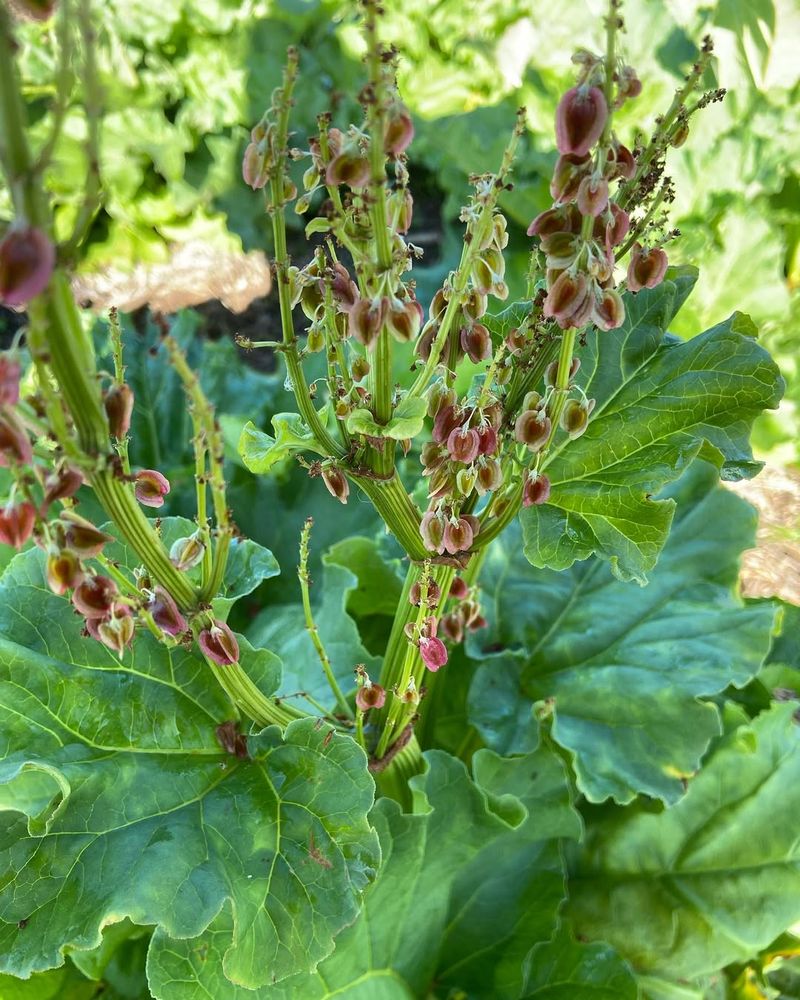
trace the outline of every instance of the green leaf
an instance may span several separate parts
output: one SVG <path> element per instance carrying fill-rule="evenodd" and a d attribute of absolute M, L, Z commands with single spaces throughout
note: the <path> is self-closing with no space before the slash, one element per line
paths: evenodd
<path fill-rule="evenodd" d="M 627 803 L 639 792 L 674 802 L 721 725 L 716 707 L 698 698 L 716 694 L 731 684 L 742 686 L 757 672 L 769 649 L 775 610 L 768 602 L 744 605 L 735 593 L 739 552 L 754 539 L 754 510 L 729 491 L 717 488 L 714 469 L 699 462 L 672 492 L 680 500 L 675 525 L 648 587 L 640 588 L 617 581 L 606 564 L 595 558 L 565 572 L 531 571 L 522 558 L 514 531 L 489 553 L 483 582 L 492 603 L 487 610 L 491 630 L 471 636 L 469 652 L 481 660 L 470 694 L 471 720 L 489 745 L 503 753 L 526 751 L 538 740 L 533 704 L 554 698 L 552 736 L 572 754 L 579 788 L 592 802 L 611 797 Z"/>
<path fill-rule="evenodd" d="M 641 973 L 671 980 L 688 980 L 752 958 L 800 918 L 800 848 L 796 819 L 800 806 L 800 730 L 793 717 L 795 705 L 779 704 L 724 739 L 677 805 L 660 813 L 614 810 L 589 830 L 586 847 L 573 867 L 568 913 L 580 936 L 607 940 Z"/>
<path fill-rule="evenodd" d="M 360 408 L 351 412 L 346 421 L 347 430 L 354 434 L 362 434 L 372 437 L 385 437 L 398 440 L 414 437 L 422 430 L 427 409 L 425 400 L 415 397 L 406 396 L 396 405 L 391 419 L 384 425 L 377 422 L 371 412 L 365 408 Z"/>
<path fill-rule="evenodd" d="M 597 404 L 586 432 L 579 439 L 559 443 L 545 467 L 553 487 L 548 504 L 526 508 L 521 515 L 526 556 L 534 566 L 563 570 L 595 553 L 608 560 L 618 577 L 644 582 L 667 538 L 674 507 L 671 501 L 650 497 L 679 476 L 698 453 L 719 465 L 723 479 L 737 479 L 753 475 L 761 466 L 753 461 L 748 442 L 749 426 L 763 408 L 777 406 L 783 386 L 776 365 L 750 335 L 753 326 L 739 314 L 684 343 L 664 332 L 695 276 L 688 268 L 656 288 L 626 296 L 626 322 L 620 330 L 594 335 L 578 354 L 582 362 L 579 382 Z"/>
<path fill-rule="evenodd" d="M 313 434 L 304 423 L 299 415 L 291 413 L 280 413 L 272 417 L 272 424 L 275 434 L 274 438 L 259 429 L 249 420 L 242 429 L 238 445 L 238 451 L 246 467 L 254 474 L 261 475 L 268 473 L 275 464 L 297 453 L 310 450 L 323 454 Z"/>
<path fill-rule="evenodd" d="M 483 752 L 472 782 L 461 762 L 437 750 L 426 754 L 426 773 L 413 779 L 415 814 L 403 814 L 393 800 L 382 798 L 370 814 L 379 834 L 384 861 L 377 881 L 365 892 L 364 909 L 354 924 L 339 935 L 333 955 L 322 962 L 316 974 L 300 976 L 248 996 L 256 1000 L 317 1000 L 334 995 L 351 1000 L 406 1000 L 425 995 L 432 981 L 466 990 L 470 996 L 519 996 L 494 982 L 505 955 L 518 954 L 516 976 L 520 986 L 522 957 L 534 941 L 549 939 L 564 890 L 556 838 L 577 835 L 578 819 L 571 807 L 562 764 L 545 749 L 513 761 L 502 761 L 490 752 Z M 153 938 L 148 969 L 151 987 L 158 1000 L 194 1000 L 221 995 L 215 957 L 228 945 L 232 927 L 229 914 L 223 912 L 204 936 L 188 941 L 170 939 L 160 931 Z M 233 1000 L 248 1000 L 243 991 L 227 994 Z M 476 941 L 481 955 L 471 952 Z"/>
<path fill-rule="evenodd" d="M 370 655 L 362 645 L 357 626 L 346 610 L 349 596 L 357 584 L 357 578 L 346 569 L 331 563 L 324 566 L 322 578 L 311 590 L 314 620 L 334 674 L 342 690 L 347 693 L 355 688 L 354 668 L 361 662 L 376 680 L 380 672 L 381 660 Z M 283 678 L 279 694 L 285 695 L 303 691 L 324 704 L 332 704 L 332 695 L 317 653 L 308 634 L 302 604 L 269 605 L 257 616 L 248 632 L 253 645 L 273 650 L 283 662 Z"/>
<path fill-rule="evenodd" d="M 67 601 L 48 592 L 43 577 L 43 553 L 34 551 L 17 556 L 0 583 L 0 789 L 0 872 L 0 961 L 2 970 L 22 976 L 60 964 L 64 950 L 97 948 L 104 924 L 128 916 L 133 923 L 159 925 L 175 936 L 197 936 L 228 903 L 236 919 L 236 931 L 223 956 L 226 976 L 251 988 L 313 966 L 332 950 L 334 935 L 357 916 L 359 897 L 378 863 L 377 843 L 366 819 L 374 794 L 364 755 L 352 740 L 311 719 L 291 723 L 283 737 L 275 726 L 248 737 L 249 760 L 239 760 L 221 752 L 214 730 L 232 714 L 230 706 L 198 655 L 181 648 L 169 652 L 145 632 L 119 662 L 104 647 L 80 635 L 80 623 Z M 252 651 L 243 639 L 244 665 L 270 669 L 278 660 L 267 651 Z"/>
<path fill-rule="evenodd" d="M 378 545 L 373 539 L 359 536 L 352 536 L 331 546 L 324 558 L 325 563 L 341 566 L 351 571 L 357 578 L 357 586 L 350 590 L 347 600 L 347 610 L 357 618 L 375 615 L 394 615 L 402 592 L 403 581 L 395 570 L 393 563 L 380 552 Z"/>
<path fill-rule="evenodd" d="M 4 1000 L 95 1000 L 98 995 L 98 983 L 85 978 L 75 967 L 68 963 L 58 969 L 33 975 L 25 981 L 9 975 L 0 974 L 0 997 Z M 102 995 L 110 1000 L 117 1000 L 117 994 L 109 994 L 105 989 Z"/>
<path fill-rule="evenodd" d="M 531 313 L 531 303 L 528 299 L 512 303 L 497 315 L 485 315 L 481 320 L 492 335 L 493 342 L 497 345 L 502 342 L 510 331 L 519 327 Z"/>
<path fill-rule="evenodd" d="M 359 408 L 352 411 L 348 416 L 345 422 L 348 431 L 352 434 L 363 434 L 372 437 L 382 437 L 385 431 L 385 426 L 378 423 L 371 412 L 365 408 Z"/>
<path fill-rule="evenodd" d="M 636 981 L 630 969 L 614 950 L 605 944 L 582 944 L 575 941 L 567 929 L 562 929 L 552 941 L 537 945 L 527 959 L 527 973 L 523 1000 L 637 1000 L 639 994 Z"/>

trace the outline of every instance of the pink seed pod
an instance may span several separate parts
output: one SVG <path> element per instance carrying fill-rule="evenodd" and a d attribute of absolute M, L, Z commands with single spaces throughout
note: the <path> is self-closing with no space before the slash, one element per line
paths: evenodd
<path fill-rule="evenodd" d="M 580 182 L 591 170 L 591 159 L 588 155 L 578 156 L 567 154 L 559 157 L 556 163 L 550 185 L 550 193 L 554 200 L 562 204 L 574 201 Z"/>
<path fill-rule="evenodd" d="M 479 363 L 492 357 L 492 344 L 489 332 L 485 326 L 476 322 L 471 325 L 462 328 L 460 332 L 460 345 L 473 363 Z"/>
<path fill-rule="evenodd" d="M 605 230 L 605 245 L 607 253 L 610 257 L 612 248 L 622 243 L 629 231 L 630 227 L 630 218 L 628 213 L 612 202 L 609 207 L 611 215 L 611 219 L 607 222 Z"/>
<path fill-rule="evenodd" d="M 16 356 L 9 352 L 2 352 L 0 356 L 0 406 L 7 406 L 12 407 L 18 403 L 20 394 L 20 386 L 21 366 Z"/>
<path fill-rule="evenodd" d="M 135 622 L 131 610 L 126 604 L 116 603 L 107 619 L 96 620 L 96 637 L 101 643 L 114 652 L 121 658 L 126 649 L 130 646 L 135 633 Z"/>
<path fill-rule="evenodd" d="M 549 291 L 544 303 L 543 313 L 546 318 L 554 318 L 562 329 L 583 325 L 591 313 L 591 302 L 589 285 L 585 275 L 581 272 L 575 275 L 565 270 L 555 281 Z"/>
<path fill-rule="evenodd" d="M 515 437 L 518 442 L 526 445 L 533 452 L 539 451 L 545 444 L 549 438 L 552 427 L 551 421 L 543 412 L 534 410 L 524 410 L 517 418 L 515 425 Z"/>
<path fill-rule="evenodd" d="M 428 511 L 422 518 L 419 531 L 424 544 L 427 550 L 433 552 L 440 554 L 444 553 L 444 544 L 445 518 L 440 514 L 433 511 Z"/>
<path fill-rule="evenodd" d="M 426 605 L 432 608 L 436 608 L 440 602 L 441 596 L 441 591 L 439 586 L 434 579 L 428 581 Z M 410 588 L 409 597 L 410 604 L 414 606 L 419 606 L 421 601 L 421 587 L 419 582 L 415 581 Z"/>
<path fill-rule="evenodd" d="M 590 413 L 594 407 L 594 400 L 587 402 L 575 399 L 570 399 L 565 404 L 559 419 L 559 423 L 562 429 L 568 433 L 570 439 L 576 439 L 584 433 L 588 425 Z"/>
<path fill-rule="evenodd" d="M 228 626 L 216 619 L 212 626 L 201 631 L 198 636 L 198 643 L 205 656 L 220 666 L 229 666 L 237 663 L 239 659 L 239 646 L 235 636 Z"/>
<path fill-rule="evenodd" d="M 450 388 L 442 381 L 436 381 L 427 392 L 427 413 L 429 417 L 435 418 L 441 410 L 449 406 L 454 406 L 456 402 L 457 397 L 454 389 Z"/>
<path fill-rule="evenodd" d="M 48 20 L 53 14 L 56 8 L 57 4 L 56 0 L 14 0 L 10 5 L 11 13 L 23 19 L 42 22 Z"/>
<path fill-rule="evenodd" d="M 386 700 L 386 691 L 381 685 L 367 681 L 356 691 L 355 700 L 356 706 L 360 712 L 366 712 L 373 708 L 378 709 L 382 708 Z"/>
<path fill-rule="evenodd" d="M 376 303 L 371 300 L 361 298 L 349 312 L 349 332 L 358 342 L 369 348 L 374 344 L 380 334 L 384 319 L 384 299 L 381 299 Z"/>
<path fill-rule="evenodd" d="M 460 517 L 454 520 L 448 518 L 443 537 L 444 548 L 448 553 L 453 554 L 468 550 L 473 543 L 474 535 L 473 528 L 469 520 L 465 517 Z"/>
<path fill-rule="evenodd" d="M 335 466 L 328 466 L 323 468 L 321 473 L 323 481 L 329 493 L 343 504 L 346 504 L 349 496 L 349 483 L 343 472 Z"/>
<path fill-rule="evenodd" d="M 5 467 L 12 463 L 27 465 L 32 462 L 32 448 L 28 433 L 11 410 L 0 408 L 0 467 Z"/>
<path fill-rule="evenodd" d="M 463 618 L 459 611 L 453 611 L 441 619 L 440 624 L 442 634 L 453 643 L 458 644 L 463 640 L 464 630 L 464 623 Z"/>
<path fill-rule="evenodd" d="M 603 178 L 596 178 L 589 176 L 583 179 L 579 186 L 577 196 L 577 207 L 583 216 L 599 217 L 606 209 L 608 205 L 609 191 L 608 181 Z"/>
<path fill-rule="evenodd" d="M 496 453 L 498 446 L 498 437 L 496 428 L 490 424 L 486 424 L 477 428 L 477 432 L 479 440 L 479 453 L 483 455 L 492 455 Z"/>
<path fill-rule="evenodd" d="M 625 307 L 623 299 L 616 290 L 606 289 L 595 303 L 592 312 L 592 322 L 601 330 L 610 330 L 618 328 L 622 325 L 625 319 Z"/>
<path fill-rule="evenodd" d="M 443 642 L 438 637 L 421 637 L 419 641 L 419 646 L 421 657 L 426 668 L 432 672 L 436 672 L 448 662 L 448 652 Z"/>
<path fill-rule="evenodd" d="M 46 476 L 44 483 L 44 498 L 42 506 L 43 511 L 56 501 L 72 497 L 78 490 L 83 482 L 83 475 L 77 470 L 68 466 L 64 466 Z"/>
<path fill-rule="evenodd" d="M 331 291 L 334 299 L 342 312 L 349 313 L 359 298 L 358 288 L 345 267 L 337 261 L 333 268 L 334 274 L 331 284 Z"/>
<path fill-rule="evenodd" d="M 432 434 L 433 441 L 440 444 L 444 444 L 449 438 L 453 430 L 461 426 L 464 418 L 462 413 L 453 405 L 450 405 L 441 409 L 437 414 L 434 423 Z"/>
<path fill-rule="evenodd" d="M 370 166 L 369 161 L 361 152 L 357 144 L 349 142 L 335 158 L 329 164 L 326 171 L 326 184 L 330 186 L 337 186 L 344 184 L 354 189 L 364 188 L 369 182 L 370 176 Z"/>
<path fill-rule="evenodd" d="M 479 464 L 477 477 L 476 488 L 480 495 L 499 489 L 503 482 L 503 476 L 500 464 L 496 459 L 485 459 Z"/>
<path fill-rule="evenodd" d="M 465 464 L 472 463 L 479 453 L 480 441 L 477 431 L 472 429 L 457 427 L 449 435 L 447 441 L 447 449 L 452 459 Z"/>
<path fill-rule="evenodd" d="M 134 402 L 133 392 L 127 384 L 118 385 L 114 384 L 104 395 L 104 404 L 109 424 L 111 435 L 120 440 L 126 437 L 130 428 Z"/>
<path fill-rule="evenodd" d="M 46 566 L 46 580 L 51 591 L 62 597 L 67 591 L 76 587 L 83 581 L 85 575 L 78 556 L 67 548 L 55 554 L 51 554 L 48 558 Z"/>
<path fill-rule="evenodd" d="M 451 584 L 448 597 L 458 600 L 463 600 L 469 595 L 469 589 L 465 581 L 460 577 L 455 577 Z"/>
<path fill-rule="evenodd" d="M 64 536 L 66 547 L 70 549 L 81 558 L 91 558 L 97 556 L 106 544 L 115 540 L 112 536 L 98 529 L 90 522 L 71 510 L 64 510 L 60 516 L 60 522 L 65 526 Z"/>
<path fill-rule="evenodd" d="M 416 299 L 411 298 L 403 302 L 397 301 L 389 306 L 386 315 L 386 324 L 389 331 L 399 342 L 406 343 L 415 339 L 419 333 L 424 319 L 424 310 Z"/>
<path fill-rule="evenodd" d="M 469 293 L 462 303 L 462 310 L 467 317 L 473 321 L 477 321 L 487 312 L 488 306 L 488 297 L 477 290 L 473 288 Z"/>
<path fill-rule="evenodd" d="M 651 289 L 660 284 L 665 275 L 668 264 L 667 256 L 663 249 L 657 248 L 646 250 L 637 241 L 633 248 L 627 274 L 627 286 L 629 291 L 637 292 L 645 288 Z"/>
<path fill-rule="evenodd" d="M 75 588 L 72 598 L 72 603 L 78 611 L 88 619 L 102 618 L 110 613 L 115 599 L 118 594 L 117 586 L 110 578 L 103 576 L 88 576 Z"/>
<path fill-rule="evenodd" d="M 0 511 L 0 543 L 13 546 L 18 552 L 31 536 L 36 518 L 36 509 L 30 502 L 23 502 L 8 505 Z"/>
<path fill-rule="evenodd" d="M 537 474 L 530 473 L 526 479 L 523 491 L 523 506 L 528 507 L 532 505 L 541 505 L 546 503 L 550 497 L 551 485 L 549 478 L 543 474 Z"/>
<path fill-rule="evenodd" d="M 636 172 L 636 162 L 630 149 L 622 144 L 617 144 L 614 150 L 613 154 L 615 166 L 611 179 L 620 179 L 629 180 L 633 178 Z"/>
<path fill-rule="evenodd" d="M 151 598 L 147 603 L 146 608 L 159 628 L 165 633 L 171 636 L 175 636 L 185 633 L 188 628 L 188 624 L 171 595 L 162 586 L 156 586 Z"/>
<path fill-rule="evenodd" d="M 635 69 L 629 65 L 624 65 L 616 77 L 618 85 L 618 92 L 617 103 L 621 104 L 627 99 L 632 99 L 638 96 L 642 90 L 642 84 L 638 77 Z"/>
<path fill-rule="evenodd" d="M 557 147 L 560 153 L 581 156 L 587 154 L 596 141 L 600 138 L 608 116 L 608 110 L 604 94 L 598 87 L 588 87 L 584 85 L 571 88 L 563 96 L 557 108 L 556 117 L 556 137 Z"/>
<path fill-rule="evenodd" d="M 155 508 L 163 507 L 164 501 L 164 496 L 170 492 L 170 483 L 158 470 L 146 469 L 136 473 L 134 489 L 136 498 L 142 505 Z"/>
<path fill-rule="evenodd" d="M 414 127 L 409 112 L 402 106 L 395 106 L 388 114 L 384 131 L 384 147 L 387 154 L 392 155 L 399 155 L 407 149 L 414 137 Z"/>
<path fill-rule="evenodd" d="M 262 140 L 256 141 L 251 141 L 245 149 L 242 166 L 242 174 L 244 182 L 255 191 L 264 187 L 270 178 L 270 165 L 267 147 Z"/>
<path fill-rule="evenodd" d="M 0 243 L 0 302 L 8 306 L 23 306 L 42 292 L 48 285 L 55 266 L 55 248 L 46 234 L 39 229 L 31 227 L 11 227 Z"/>

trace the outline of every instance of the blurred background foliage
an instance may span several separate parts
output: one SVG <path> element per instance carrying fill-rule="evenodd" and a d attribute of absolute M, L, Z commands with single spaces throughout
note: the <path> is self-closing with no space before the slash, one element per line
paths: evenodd
<path fill-rule="evenodd" d="M 96 4 L 100 70 L 105 97 L 100 159 L 107 197 L 93 224 L 81 267 L 85 270 L 167 260 L 171 244 L 192 239 L 230 249 L 270 248 L 260 199 L 241 182 L 240 163 L 250 126 L 259 118 L 279 77 L 287 44 L 300 46 L 302 74 L 295 110 L 295 143 L 302 148 L 320 110 L 332 109 L 336 125 L 360 120 L 356 97 L 363 81 L 362 46 L 354 0 L 112 0 Z M 728 88 L 728 99 L 700 114 L 687 144 L 672 155 L 670 170 L 678 188 L 672 218 L 684 236 L 671 247 L 670 259 L 700 264 L 701 282 L 677 320 L 676 332 L 690 336 L 739 309 L 752 315 L 783 368 L 789 388 L 782 410 L 761 420 L 756 444 L 785 460 L 796 460 L 800 375 L 797 348 L 800 336 L 800 0 L 636 0 L 625 5 L 625 55 L 644 79 L 644 92 L 619 115 L 619 132 L 630 141 L 638 128 L 648 130 L 681 81 L 704 34 L 712 33 L 717 53 L 712 84 Z M 532 217 L 550 203 L 547 184 L 554 157 L 553 114 L 558 97 L 572 80 L 571 54 L 577 46 L 601 48 L 603 0 L 566 0 L 556 6 L 523 0 L 385 0 L 384 34 L 401 52 L 399 84 L 418 128 L 410 159 L 417 208 L 411 239 L 427 252 L 417 279 L 423 300 L 453 263 L 459 248 L 458 211 L 467 194 L 469 174 L 496 167 L 518 105 L 526 105 L 531 129 L 503 206 L 512 222 L 512 297 L 521 290 L 529 242 L 523 231 Z M 64 232 L 80 206 L 85 171 L 85 124 L 77 88 L 48 177 Z M 22 68 L 36 132 L 43 142 L 49 122 L 56 69 L 51 25 L 27 24 L 23 30 Z M 0 216 L 9 206 L 0 194 Z M 299 241 L 303 221 L 294 219 Z"/>

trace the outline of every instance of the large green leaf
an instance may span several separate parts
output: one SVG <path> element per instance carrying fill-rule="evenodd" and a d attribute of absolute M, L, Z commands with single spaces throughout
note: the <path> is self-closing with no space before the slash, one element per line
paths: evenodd
<path fill-rule="evenodd" d="M 524 1000 L 637 1000 L 639 994 L 636 981 L 630 969 L 613 949 L 604 944 L 584 944 L 575 942 L 567 929 L 562 929 L 552 941 L 537 945 L 528 956 Z"/>
<path fill-rule="evenodd" d="M 275 726 L 248 737 L 249 760 L 240 760 L 222 753 L 214 731 L 232 709 L 199 657 L 183 648 L 170 652 L 144 633 L 120 662 L 106 648 L 80 635 L 80 621 L 67 601 L 51 594 L 44 584 L 40 551 L 19 555 L 0 581 L 0 810 L 0 953 L 3 970 L 22 976 L 60 964 L 64 949 L 95 949 L 103 926 L 127 916 L 135 923 L 159 925 L 175 936 L 197 936 L 228 903 L 237 927 L 223 958 L 226 976 L 251 988 L 313 966 L 333 949 L 333 936 L 357 915 L 359 897 L 378 863 L 377 843 L 366 817 L 374 794 L 363 753 L 352 740 L 311 719 L 292 722 L 283 736 Z M 277 658 L 243 644 L 245 666 L 254 666 L 267 690 L 279 680 Z"/>
<path fill-rule="evenodd" d="M 383 862 L 378 879 L 365 894 L 364 910 L 354 924 L 339 935 L 334 954 L 321 963 L 315 975 L 303 975 L 254 994 L 241 991 L 224 993 L 233 1000 L 319 1000 L 333 995 L 351 1000 L 405 1000 L 426 995 L 433 982 L 469 998 L 519 996 L 524 954 L 533 943 L 550 938 L 564 889 L 557 838 L 576 836 L 579 829 L 559 759 L 544 749 L 508 762 L 485 750 L 478 756 L 475 781 L 470 780 L 462 763 L 437 750 L 426 754 L 426 774 L 413 779 L 415 814 L 405 814 L 389 799 L 380 799 L 371 815 L 380 836 Z M 222 994 L 216 958 L 229 943 L 232 927 L 229 913 L 223 911 L 207 933 L 192 941 L 174 940 L 159 930 L 152 941 L 148 967 L 151 988 L 158 1000 L 194 1000 Z"/>
<path fill-rule="evenodd" d="M 670 980 L 692 979 L 753 957 L 800 918 L 800 842 L 797 835 L 797 817 L 800 810 L 800 734 L 793 704 L 778 704 L 749 724 L 726 736 L 678 805 L 659 813 L 615 810 L 589 828 L 586 847 L 575 863 L 570 885 L 569 914 L 580 936 L 607 940 L 641 972 Z"/>
<path fill-rule="evenodd" d="M 717 487 L 715 469 L 699 462 L 673 491 L 679 502 L 675 525 L 649 585 L 643 588 L 616 580 L 606 563 L 594 558 L 564 572 L 532 571 L 522 557 L 513 531 L 489 554 L 484 575 L 490 630 L 472 635 L 469 650 L 481 661 L 470 694 L 471 719 L 489 745 L 504 753 L 524 751 L 537 743 L 537 725 L 531 714 L 535 703 L 554 698 L 552 736 L 572 754 L 579 787 L 594 802 L 611 796 L 624 803 L 640 792 L 675 801 L 721 724 L 716 707 L 697 698 L 716 694 L 731 684 L 742 686 L 757 672 L 769 649 L 775 608 L 768 602 L 744 605 L 735 593 L 739 552 L 754 538 L 755 516 L 751 508 L 732 493 Z"/>
<path fill-rule="evenodd" d="M 583 363 L 577 381 L 597 403 L 587 430 L 578 440 L 561 442 L 545 466 L 553 486 L 548 504 L 525 508 L 521 515 L 526 556 L 534 566 L 563 570 L 595 553 L 608 560 L 617 576 L 644 582 L 666 540 L 675 507 L 671 501 L 650 496 L 678 477 L 698 453 L 718 464 L 723 478 L 734 479 L 753 475 L 761 465 L 753 461 L 748 442 L 750 423 L 764 408 L 778 405 L 783 383 L 769 355 L 751 338 L 756 329 L 740 313 L 686 343 L 666 334 L 667 327 L 693 283 L 695 272 L 687 267 L 654 289 L 626 296 L 626 321 L 620 330 L 593 335 L 578 355 Z"/>

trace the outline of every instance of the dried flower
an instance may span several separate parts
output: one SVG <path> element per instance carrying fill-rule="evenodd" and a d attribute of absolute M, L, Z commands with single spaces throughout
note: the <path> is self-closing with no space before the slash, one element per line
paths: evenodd
<path fill-rule="evenodd" d="M 130 646 L 134 635 L 135 623 L 131 610 L 125 603 L 115 603 L 109 616 L 101 620 L 97 620 L 95 626 L 96 638 L 121 658 L 126 648 Z"/>
<path fill-rule="evenodd" d="M 384 133 L 384 147 L 387 154 L 398 155 L 407 149 L 414 137 L 414 126 L 408 111 L 403 107 L 398 105 L 391 109 L 386 121 Z"/>
<path fill-rule="evenodd" d="M 171 594 L 160 586 L 156 586 L 154 591 L 146 606 L 148 611 L 159 628 L 168 635 L 177 636 L 187 631 L 188 625 Z"/>
<path fill-rule="evenodd" d="M 7 466 L 11 461 L 23 465 L 31 464 L 32 456 L 32 448 L 28 434 L 13 412 L 4 408 L 0 408 L 0 467 Z"/>
<path fill-rule="evenodd" d="M 330 494 L 335 498 L 339 500 L 342 504 L 346 504 L 349 496 L 349 483 L 343 472 L 336 466 L 331 465 L 323 467 L 321 475 L 324 483 Z"/>
<path fill-rule="evenodd" d="M 48 474 L 44 482 L 44 492 L 43 509 L 45 510 L 54 502 L 72 497 L 83 483 L 83 475 L 77 470 L 68 466 L 63 466 L 57 470 Z"/>
<path fill-rule="evenodd" d="M 356 690 L 355 701 L 356 707 L 362 712 L 366 712 L 373 708 L 379 709 L 384 706 L 386 698 L 386 691 L 381 685 L 370 682 L 368 678 L 363 685 Z"/>
<path fill-rule="evenodd" d="M 72 598 L 72 602 L 76 609 L 88 619 L 102 618 L 109 614 L 118 592 L 117 587 L 113 580 L 104 576 L 99 575 L 86 577 L 75 589 Z"/>
<path fill-rule="evenodd" d="M 170 548 L 169 557 L 174 566 L 181 572 L 185 572 L 198 565 L 203 558 L 205 551 L 205 544 L 197 532 L 191 536 L 176 540 Z"/>
<path fill-rule="evenodd" d="M 106 543 L 114 541 L 113 537 L 97 528 L 90 522 L 71 510 L 64 510 L 59 519 L 66 526 L 64 535 L 66 546 L 71 549 L 81 558 L 89 558 L 99 555 Z"/>
<path fill-rule="evenodd" d="M 64 549 L 59 552 L 48 557 L 46 568 L 46 578 L 49 588 L 57 595 L 62 596 L 69 590 L 78 586 L 83 580 L 85 575 L 78 556 L 68 549 Z"/>
<path fill-rule="evenodd" d="M 559 152 L 565 155 L 569 154 L 579 156 L 585 155 L 599 138 L 605 125 L 608 115 L 608 109 L 603 91 L 596 87 L 588 87 L 584 85 L 571 88 L 563 96 L 556 111 L 556 141 Z"/>
<path fill-rule="evenodd" d="M 115 384 L 105 393 L 104 404 L 112 436 L 120 440 L 127 436 L 130 426 L 134 402 L 133 392 L 127 384 Z"/>

